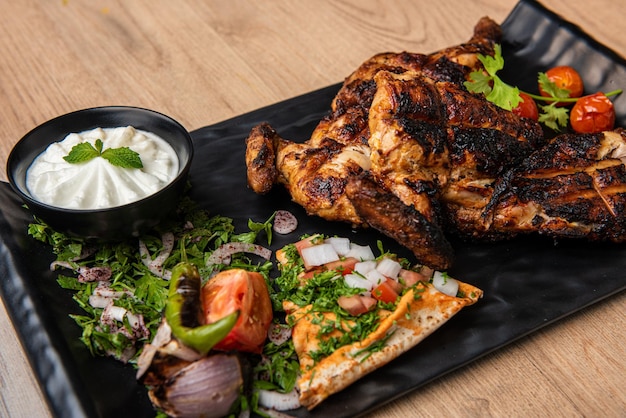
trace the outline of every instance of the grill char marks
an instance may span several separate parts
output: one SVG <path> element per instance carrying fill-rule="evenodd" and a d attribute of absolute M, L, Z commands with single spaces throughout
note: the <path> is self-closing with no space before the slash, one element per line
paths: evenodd
<path fill-rule="evenodd" d="M 626 241 L 626 223 L 624 210 L 626 206 L 626 169 L 623 152 L 626 147 L 626 133 L 619 129 L 613 132 L 585 135 L 560 135 L 544 148 L 532 154 L 508 174 L 501 192 L 494 196 L 491 206 L 494 222 L 493 228 L 519 233 L 535 231 L 556 237 L 583 237 L 588 239 L 621 242 Z M 520 222 L 521 217 L 527 222 Z"/>
<path fill-rule="evenodd" d="M 355 206 L 357 213 L 368 221 L 372 227 L 393 238 L 402 245 L 408 248 L 414 248 L 414 253 L 421 262 L 436 269 L 445 269 L 453 263 L 453 250 L 446 238 L 439 224 L 431 222 L 421 213 L 411 206 L 407 206 L 394 195 L 381 188 L 367 172 L 357 177 L 352 178 L 346 189 L 346 193 Z"/>

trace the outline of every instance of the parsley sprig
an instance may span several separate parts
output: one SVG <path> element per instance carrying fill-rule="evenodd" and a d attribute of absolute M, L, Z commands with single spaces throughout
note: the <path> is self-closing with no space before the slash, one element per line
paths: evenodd
<path fill-rule="evenodd" d="M 556 83 L 550 81 L 544 72 L 538 72 L 538 82 L 544 92 L 551 96 L 544 96 L 522 91 L 518 87 L 508 84 L 496 74 L 505 67 L 500 44 L 495 44 L 493 56 L 479 54 L 478 58 L 484 67 L 484 71 L 477 70 L 470 73 L 469 80 L 464 83 L 469 92 L 484 94 L 487 100 L 506 110 L 511 110 L 518 106 L 521 101 L 520 93 L 524 93 L 535 100 L 548 103 L 538 105 L 540 112 L 538 121 L 553 130 L 558 131 L 567 126 L 569 119 L 569 109 L 565 107 L 559 107 L 556 103 L 569 102 L 576 102 L 579 98 L 570 98 L 568 89 L 559 88 Z M 623 91 L 619 89 L 604 94 L 608 97 L 619 94 Z"/>
<path fill-rule="evenodd" d="M 101 139 L 95 140 L 95 146 L 88 142 L 79 143 L 72 148 L 67 156 L 63 157 L 65 161 L 74 164 L 87 162 L 97 157 L 101 157 L 109 161 L 112 165 L 124 168 L 144 168 L 139 154 L 127 147 L 113 148 L 109 148 L 103 151 L 103 143 Z"/>

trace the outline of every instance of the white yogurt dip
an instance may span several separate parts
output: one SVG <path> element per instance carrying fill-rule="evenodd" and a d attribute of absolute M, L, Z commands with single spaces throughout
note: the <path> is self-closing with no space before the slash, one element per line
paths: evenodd
<path fill-rule="evenodd" d="M 179 169 L 179 161 L 174 149 L 163 139 L 155 134 L 128 126 L 115 128 L 99 128 L 79 133 L 71 133 L 64 140 L 52 144 L 34 160 L 27 172 L 27 188 L 35 199 L 53 206 L 72 209 L 103 209 L 134 202 L 154 193 L 166 186 L 176 177 Z M 103 149 L 127 147 L 139 154 L 144 168 L 123 168 L 112 164 L 102 157 L 97 157 L 85 162 L 77 163 L 69 163 L 64 159 L 76 144 L 88 142 L 94 145 L 99 138 L 103 144 Z"/>

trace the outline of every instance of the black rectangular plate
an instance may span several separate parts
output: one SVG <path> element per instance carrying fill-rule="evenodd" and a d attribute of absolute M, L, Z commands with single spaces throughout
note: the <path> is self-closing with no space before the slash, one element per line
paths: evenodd
<path fill-rule="evenodd" d="M 626 288 L 626 246 L 566 241 L 554 242 L 538 235 L 495 244 L 481 244 L 453 241 L 457 258 L 451 274 L 484 290 L 485 296 L 478 304 L 464 310 L 420 345 L 326 401 L 312 412 L 300 410 L 295 414 L 304 417 L 344 417 L 361 415 L 543 327 Z M 60 417 L 147 417 L 155 415 L 144 388 L 135 382 L 133 369 L 106 358 L 93 358 L 79 340 L 80 331 L 68 314 L 80 313 L 70 294 L 59 287 L 48 267 L 52 257 L 48 248 L 32 240 L 25 231 L 32 217 L 6 183 L 0 183 L 0 292 L 54 415 Z M 339 88 L 338 84 L 192 132 L 196 153 L 191 171 L 192 197 L 211 212 L 234 218 L 239 228 L 244 228 L 248 219 L 263 221 L 276 209 L 288 209 L 301 220 L 297 233 L 275 239 L 272 247 L 276 249 L 304 233 L 318 232 L 348 236 L 355 241 L 374 245 L 380 239 L 386 249 L 410 256 L 394 242 L 372 231 L 354 231 L 345 225 L 306 216 L 301 208 L 293 204 L 284 190 L 275 190 L 265 196 L 258 196 L 245 187 L 244 140 L 252 127 L 262 121 L 269 121 L 284 138 L 304 141 L 328 109 L 331 100 Z M 527 90 L 535 89 L 535 74 L 557 64 L 574 65 L 582 74 L 588 91 L 607 91 L 626 86 L 626 64 L 622 58 L 590 38 L 577 27 L 563 20 L 534 1 L 526 0 L 519 3 L 502 25 L 504 30 L 505 79 Z M 626 126 L 626 96 L 615 99 L 618 126 Z"/>

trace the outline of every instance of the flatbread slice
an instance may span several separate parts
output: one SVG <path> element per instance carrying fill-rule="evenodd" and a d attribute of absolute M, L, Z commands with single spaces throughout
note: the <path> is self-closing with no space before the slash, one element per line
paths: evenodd
<path fill-rule="evenodd" d="M 459 281 L 459 294 L 464 297 L 452 297 L 438 291 L 432 284 L 421 282 L 404 294 L 394 311 L 379 311 L 380 323 L 376 330 L 367 336 L 364 340 L 341 347 L 326 357 L 315 362 L 309 353 L 319 350 L 320 312 L 312 313 L 309 305 L 300 308 L 289 302 L 284 302 L 283 307 L 294 323 L 292 334 L 294 345 L 300 362 L 301 376 L 298 381 L 301 405 L 311 410 L 332 394 L 339 392 L 370 372 L 386 364 L 419 343 L 441 326 L 464 307 L 475 303 L 483 294 L 482 290 Z M 324 313 L 325 319 L 334 320 L 334 313 Z"/>

